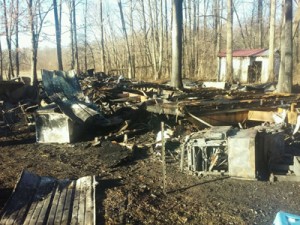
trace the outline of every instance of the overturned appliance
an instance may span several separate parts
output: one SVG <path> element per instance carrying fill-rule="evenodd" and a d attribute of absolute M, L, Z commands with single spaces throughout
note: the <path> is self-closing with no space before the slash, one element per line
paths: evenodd
<path fill-rule="evenodd" d="M 188 136 L 184 145 L 187 152 L 188 160 L 188 169 L 195 172 L 202 171 L 227 170 L 228 166 L 228 149 L 227 138 L 230 133 L 232 129 L 231 126 L 216 126 L 218 127 L 213 127 L 208 130 L 199 131 Z"/>
<path fill-rule="evenodd" d="M 74 141 L 76 137 L 78 137 L 85 127 L 108 126 L 111 122 L 103 117 L 99 109 L 94 105 L 90 103 L 83 94 L 74 71 L 65 72 L 61 71 L 52 71 L 42 70 L 42 79 L 45 92 L 51 101 L 56 104 L 49 106 L 40 108 L 36 114 L 36 134 L 37 142 L 44 143 L 68 143 Z"/>
<path fill-rule="evenodd" d="M 216 126 L 205 130 L 193 133 L 187 137 L 183 147 L 183 152 L 187 152 L 187 169 L 194 173 L 199 174 L 214 172 L 228 173 L 228 176 L 249 179 L 257 179 L 263 169 L 261 165 L 264 163 L 264 152 L 260 150 L 257 144 L 257 130 L 253 129 L 246 129 L 244 130 L 234 129 L 230 126 Z"/>
<path fill-rule="evenodd" d="M 39 143 L 70 143 L 76 140 L 79 136 L 81 132 L 82 128 L 80 124 L 75 122 L 68 117 L 64 114 L 60 112 L 59 108 L 54 104 L 42 108 L 36 111 L 36 118 L 35 122 L 36 126 L 36 141 Z"/>

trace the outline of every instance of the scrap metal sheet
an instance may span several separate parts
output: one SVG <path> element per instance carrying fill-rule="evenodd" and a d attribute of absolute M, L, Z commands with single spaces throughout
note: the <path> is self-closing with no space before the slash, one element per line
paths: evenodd
<path fill-rule="evenodd" d="M 78 81 L 74 71 L 65 72 L 63 71 L 54 71 L 42 70 L 42 79 L 45 90 L 50 99 L 58 105 L 62 112 L 74 121 L 80 123 L 84 123 L 88 121 L 88 120 L 92 121 L 95 119 L 103 123 L 107 122 L 105 118 L 97 110 L 95 106 L 89 103 L 85 102 L 85 97 L 81 89 Z"/>

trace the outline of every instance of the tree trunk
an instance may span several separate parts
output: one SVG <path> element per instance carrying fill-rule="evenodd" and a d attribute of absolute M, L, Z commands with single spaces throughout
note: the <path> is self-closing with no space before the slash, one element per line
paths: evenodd
<path fill-rule="evenodd" d="M 2 81 L 4 77 L 3 76 L 3 59 L 2 44 L 0 39 L 0 80 Z"/>
<path fill-rule="evenodd" d="M 9 26 L 7 14 L 7 9 L 6 0 L 3 0 L 4 19 L 5 27 L 6 38 L 8 51 L 9 59 L 9 70 L 8 77 L 10 80 L 13 76 L 14 77 L 13 65 L 12 58 L 11 38 L 11 29 L 10 31 Z"/>
<path fill-rule="evenodd" d="M 269 49 L 268 68 L 268 76 L 269 74 L 268 80 L 269 82 L 273 82 L 275 80 L 274 67 L 274 54 L 275 36 L 275 23 L 276 5 L 276 0 L 271 0 L 270 3 L 270 24 L 269 43 Z"/>
<path fill-rule="evenodd" d="M 173 24 L 172 25 L 172 69 L 171 82 L 171 86 L 178 88 L 182 88 L 183 87 L 182 78 L 182 37 L 183 15 L 182 2 L 184 0 L 173 0 L 172 3 Z"/>
<path fill-rule="evenodd" d="M 16 74 L 17 78 L 20 74 L 20 70 L 19 55 L 19 0 L 16 0 L 16 19 L 15 24 L 16 28 L 15 39 L 16 51 L 15 60 L 16 62 L 15 61 L 16 67 Z"/>
<path fill-rule="evenodd" d="M 163 12 L 163 0 L 160 0 L 160 36 L 159 41 L 160 39 L 159 54 L 159 58 L 158 69 L 157 76 L 158 74 L 158 79 L 162 78 L 161 77 L 162 71 L 163 55 L 163 39 L 164 41 L 163 36 L 164 31 L 163 27 L 164 27 L 163 21 L 164 23 Z"/>
<path fill-rule="evenodd" d="M 240 29 L 240 31 L 242 38 L 244 46 L 244 48 L 248 48 L 248 47 L 245 37 L 243 30 L 243 26 L 240 20 L 239 15 L 236 9 L 234 3 L 233 6 L 233 10 L 236 16 Z"/>
<path fill-rule="evenodd" d="M 102 67 L 102 71 L 105 72 L 106 72 L 106 63 L 105 54 L 104 37 L 104 32 L 103 15 L 103 0 L 100 0 L 100 20 L 101 26 L 100 24 L 101 28 L 101 53 Z"/>
<path fill-rule="evenodd" d="M 29 0 L 28 5 L 29 20 L 31 36 L 31 72 L 32 76 L 31 83 L 33 86 L 37 86 L 37 70 L 36 72 L 37 64 L 37 49 L 38 45 L 37 40 L 38 40 L 37 35 L 34 28 L 34 20 L 33 9 L 32 0 Z"/>
<path fill-rule="evenodd" d="M 131 64 L 131 77 L 134 78 L 135 78 L 135 47 L 134 36 L 135 38 L 134 29 L 133 12 L 133 0 L 130 0 L 130 22 L 131 38 L 130 46 Z"/>
<path fill-rule="evenodd" d="M 294 38 L 295 37 L 299 26 L 300 16 L 300 5 L 299 5 L 298 4 L 297 9 L 294 16 L 293 29 L 293 40 Z M 300 2 L 298 3 L 299 4 Z"/>
<path fill-rule="evenodd" d="M 226 57 L 226 81 L 231 83 L 233 80 L 233 74 L 232 55 L 232 45 L 233 39 L 232 34 L 233 36 L 232 24 L 233 20 L 232 19 L 232 0 L 227 0 L 227 38 Z"/>
<path fill-rule="evenodd" d="M 122 7 L 122 3 L 121 0 L 118 0 L 118 4 L 120 12 L 121 19 L 123 32 L 125 37 L 127 50 L 128 69 L 128 78 L 131 79 L 132 77 L 132 60 L 130 52 L 129 42 L 128 39 L 127 32 L 125 24 L 124 16 Z"/>
<path fill-rule="evenodd" d="M 27 4 L 29 19 L 30 30 L 31 36 L 31 46 L 32 44 L 31 51 L 31 69 L 32 77 L 31 84 L 36 87 L 37 87 L 38 83 L 37 74 L 37 57 L 38 51 L 39 37 L 42 30 L 42 27 L 45 19 L 51 8 L 50 6 L 47 11 L 41 12 L 42 6 L 41 7 L 42 2 L 40 1 L 35 2 L 35 4 L 33 7 L 33 0 L 27 0 Z"/>
<path fill-rule="evenodd" d="M 168 0 L 165 0 L 165 19 L 166 17 L 165 22 L 165 41 L 166 45 L 165 43 L 166 49 L 165 48 L 166 55 L 165 53 L 166 57 L 166 64 L 167 64 L 166 66 L 167 74 L 170 76 L 171 67 L 170 66 L 171 63 L 169 63 L 170 61 L 171 56 L 170 58 L 169 38 L 168 25 L 169 25 L 168 20 Z"/>
<path fill-rule="evenodd" d="M 281 39 L 281 57 L 280 68 L 278 84 L 278 89 L 277 87 L 278 92 L 287 93 L 291 93 L 292 87 L 292 74 L 293 70 L 292 51 L 292 20 L 293 16 L 292 11 L 292 0 L 285 0 L 284 9 L 284 14 L 285 16 L 283 20 L 282 32 Z"/>
<path fill-rule="evenodd" d="M 146 73 L 145 74 L 147 78 L 148 76 L 148 62 L 152 63 L 151 62 L 151 55 L 148 53 L 150 52 L 149 48 L 149 44 L 147 36 L 147 25 L 145 9 L 145 1 L 143 0 L 140 1 L 142 12 L 143 23 L 142 27 L 144 40 L 143 47 L 143 49 L 145 53 L 144 57 L 144 61 L 146 66 L 145 71 L 146 69 Z"/>
<path fill-rule="evenodd" d="M 215 27 L 214 48 L 215 48 L 214 51 L 215 55 L 216 67 L 215 75 L 218 81 L 219 79 L 219 75 L 220 65 L 218 55 L 220 51 L 221 45 L 221 36 L 220 11 L 220 0 L 216 0 L 215 3 L 214 11 L 215 21 Z"/>
<path fill-rule="evenodd" d="M 73 7 L 72 0 L 69 0 L 68 2 L 69 12 L 69 16 L 70 32 L 70 40 L 71 44 L 70 42 L 71 52 L 71 69 L 75 69 L 75 58 L 74 41 L 74 36 L 73 32 L 74 34 L 73 27 Z"/>
<path fill-rule="evenodd" d="M 60 19 L 58 15 L 58 13 L 57 0 L 53 0 L 54 14 L 55 26 L 56 42 L 57 58 L 58 66 L 58 70 L 63 70 L 62 54 L 61 43 L 61 28 Z M 60 3 L 61 5 L 61 2 Z"/>
<path fill-rule="evenodd" d="M 263 7 L 262 0 L 258 0 L 258 22 L 257 20 L 258 24 L 258 46 L 259 48 L 263 48 L 263 14 L 262 16 L 263 11 Z"/>
<path fill-rule="evenodd" d="M 277 87 L 277 91 L 279 92 L 283 92 L 283 87 L 282 85 L 284 81 L 285 65 L 285 30 L 284 32 L 285 26 L 285 17 L 283 13 L 282 14 L 281 25 L 280 42 L 280 65 L 278 81 Z M 282 12 L 284 12 L 285 8 L 284 3 L 282 6 Z M 282 0 L 284 1 L 286 0 Z"/>
<path fill-rule="evenodd" d="M 88 69 L 87 54 L 87 46 L 88 48 L 87 44 L 88 46 L 87 39 L 87 0 L 85 2 L 84 22 L 84 68 L 86 73 Z"/>
<path fill-rule="evenodd" d="M 158 79 L 157 68 L 157 63 L 156 48 L 156 44 L 155 31 L 154 27 L 155 27 L 153 16 L 153 12 L 152 14 L 153 9 L 151 5 L 151 1 L 149 0 L 148 1 L 149 12 L 150 22 L 150 26 L 152 42 L 152 55 L 151 53 L 152 59 L 152 64 L 154 76 L 155 81 L 156 80 Z"/>
<path fill-rule="evenodd" d="M 77 74 L 81 73 L 80 72 L 80 67 L 78 53 L 77 35 L 77 31 L 76 18 L 76 13 L 75 0 L 72 0 L 72 6 L 73 14 L 72 12 L 73 18 L 72 17 L 73 21 L 73 31 L 74 39 L 73 37 L 74 41 L 74 53 L 76 65 Z"/>
<path fill-rule="evenodd" d="M 286 3 L 286 8 L 285 15 L 286 19 L 285 28 L 285 74 L 285 81 L 284 90 L 282 90 L 286 93 L 291 93 L 292 89 L 292 85 L 293 79 L 292 80 L 293 74 L 293 35 L 292 31 L 293 21 L 293 1 L 291 0 L 286 0 L 285 5 Z"/>

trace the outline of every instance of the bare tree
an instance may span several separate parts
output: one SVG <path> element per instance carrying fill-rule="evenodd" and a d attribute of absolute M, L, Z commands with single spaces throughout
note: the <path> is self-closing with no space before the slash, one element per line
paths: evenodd
<path fill-rule="evenodd" d="M 73 2 L 74 1 L 70 0 L 68 1 L 67 1 L 69 12 L 69 16 L 70 32 L 70 40 L 71 44 L 70 42 L 71 52 L 71 64 L 70 66 L 73 70 L 75 67 L 75 55 L 74 38 L 74 34 L 73 17 Z"/>
<path fill-rule="evenodd" d="M 172 31 L 172 69 L 171 82 L 171 86 L 178 88 L 182 88 L 183 87 L 182 78 L 182 37 L 183 17 L 183 13 L 182 4 L 183 0 L 173 0 L 172 3 L 172 12 L 173 16 Z"/>
<path fill-rule="evenodd" d="M 132 0 L 130 0 L 130 25 L 131 37 L 130 48 L 131 54 L 130 52 L 131 58 L 131 70 L 132 78 L 136 77 L 135 76 L 135 62 L 136 58 L 135 43 L 135 39 L 134 22 L 133 14 L 134 12 L 134 1 Z"/>
<path fill-rule="evenodd" d="M 8 79 L 12 79 L 10 78 L 14 77 L 13 61 L 12 58 L 12 48 L 11 44 L 12 38 L 12 21 L 10 21 L 8 21 L 8 15 L 7 17 L 8 8 L 6 2 L 6 0 L 3 0 L 3 6 L 4 16 L 5 30 L 7 46 L 8 50 L 9 60 L 9 66 Z M 10 9 L 10 16 L 11 20 L 12 20 L 12 13 Z"/>
<path fill-rule="evenodd" d="M 87 49 L 88 45 L 87 38 L 87 26 L 88 28 L 87 19 L 87 7 L 88 9 L 87 3 L 88 5 L 87 0 L 85 0 L 85 4 L 84 19 L 84 68 L 86 72 L 88 69 L 87 54 Z"/>
<path fill-rule="evenodd" d="M 300 61 L 299 47 L 300 45 L 300 33 L 299 29 L 300 13 L 300 7 L 299 3 L 300 3 L 298 0 L 297 8 L 294 15 L 293 28 L 293 39 L 295 44 L 294 49 L 295 49 L 294 52 L 296 57 L 295 58 L 296 63 L 298 64 Z"/>
<path fill-rule="evenodd" d="M 262 48 L 263 46 L 263 3 L 262 5 L 263 0 L 258 0 L 258 15 L 257 19 L 258 27 L 258 44 L 259 48 Z"/>
<path fill-rule="evenodd" d="M 37 86 L 38 77 L 37 76 L 37 59 L 39 40 L 43 25 L 45 19 L 47 15 L 50 11 L 53 5 L 49 6 L 44 12 L 42 5 L 46 5 L 46 3 L 42 0 L 35 0 L 37 1 L 30 0 L 26 0 L 29 18 L 30 31 L 31 35 L 31 70 L 32 78 L 31 83 L 33 86 Z"/>
<path fill-rule="evenodd" d="M 281 24 L 280 42 L 280 65 L 278 81 L 277 90 L 278 92 L 282 92 L 283 86 L 282 88 L 283 81 L 284 83 L 285 69 L 285 34 L 284 30 L 285 26 L 285 15 L 282 13 Z M 283 3 L 282 7 L 282 11 L 283 13 L 285 10 L 285 6 Z M 285 0 L 283 0 L 284 3 Z"/>
<path fill-rule="evenodd" d="M 131 57 L 129 44 L 127 32 L 125 24 L 124 16 L 123 11 L 122 4 L 121 0 L 118 0 L 118 5 L 119 7 L 121 20 L 123 32 L 125 37 L 127 50 L 128 66 L 128 78 L 132 78 L 132 69 L 133 71 L 132 65 L 133 67 L 132 63 L 132 59 Z"/>
<path fill-rule="evenodd" d="M 285 20 L 282 33 L 284 33 L 284 35 L 282 35 L 281 42 L 282 47 L 281 48 L 281 62 L 280 67 L 281 65 L 279 76 L 278 87 L 278 91 L 280 92 L 287 93 L 291 93 L 292 89 L 292 84 L 293 62 L 292 58 L 293 50 L 293 44 L 292 39 L 293 35 L 292 28 L 293 13 L 292 0 L 285 0 L 284 9 Z"/>
<path fill-rule="evenodd" d="M 15 22 L 15 45 L 16 51 L 15 56 L 16 72 L 16 73 L 17 78 L 20 74 L 20 68 L 19 57 L 20 59 L 19 54 L 19 0 L 16 0 L 16 5 Z"/>
<path fill-rule="evenodd" d="M 61 45 L 61 18 L 58 14 L 58 11 L 57 0 L 53 0 L 54 14 L 55 25 L 56 41 L 57 58 L 58 64 L 58 68 L 59 70 L 63 70 L 62 52 Z M 62 3 L 60 0 L 59 11 L 60 9 L 60 14 L 61 15 L 61 7 Z"/>
<path fill-rule="evenodd" d="M 274 54 L 275 36 L 275 23 L 276 5 L 276 0 L 271 0 L 270 3 L 270 23 L 269 42 L 269 50 L 268 67 L 269 81 L 274 81 L 275 77 L 274 72 Z"/>
<path fill-rule="evenodd" d="M 153 13 L 153 8 L 152 4 L 150 0 L 148 0 L 149 15 L 150 23 L 150 29 L 152 49 L 151 54 L 152 62 L 152 66 L 154 74 L 154 78 L 155 80 L 158 79 L 157 61 L 157 53 L 156 49 L 157 44 L 155 31 L 155 27 L 157 27 L 157 24 L 155 24 L 155 21 Z M 156 0 L 155 3 L 156 5 Z"/>
<path fill-rule="evenodd" d="M 293 72 L 293 38 L 292 40 L 293 34 L 292 32 L 293 28 L 293 1 L 291 0 L 286 0 L 285 5 L 286 5 L 285 18 L 286 16 L 285 31 L 285 35 L 286 33 L 285 40 L 285 83 L 283 91 L 289 93 L 291 93 L 292 89 L 292 84 L 293 78 L 292 80 Z"/>
<path fill-rule="evenodd" d="M 293 40 L 295 36 L 299 26 L 300 16 L 300 7 L 299 3 L 300 3 L 299 1 L 297 8 L 297 9 L 294 16 L 293 27 Z"/>
<path fill-rule="evenodd" d="M 78 53 L 78 48 L 77 33 L 76 16 L 76 7 L 75 0 L 72 0 L 72 18 L 73 32 L 74 48 L 74 54 L 76 65 L 77 74 L 78 73 L 80 73 L 80 67 Z"/>
<path fill-rule="evenodd" d="M 240 20 L 240 18 L 235 6 L 233 2 L 233 10 L 236 16 L 240 29 L 241 36 L 243 41 L 244 47 L 244 48 L 248 48 L 248 45 L 246 41 L 246 38 L 243 31 L 243 25 Z"/>
<path fill-rule="evenodd" d="M 105 54 L 104 37 L 104 29 L 103 12 L 103 0 L 100 0 L 100 19 L 101 35 L 101 41 L 100 39 L 101 45 L 101 51 L 102 67 L 102 71 L 105 72 L 106 70 L 106 61 Z"/>
<path fill-rule="evenodd" d="M 228 82 L 232 82 L 233 80 L 233 74 L 232 57 L 232 45 L 233 39 L 232 34 L 233 36 L 232 23 L 233 22 L 232 15 L 232 0 L 227 0 L 227 38 L 226 43 L 227 41 L 226 54 L 226 81 Z"/>
<path fill-rule="evenodd" d="M 159 45 L 159 60 L 158 65 L 157 78 L 160 79 L 161 77 L 162 72 L 163 56 L 163 42 L 164 26 L 163 9 L 163 0 L 160 0 L 160 26 Z"/>
<path fill-rule="evenodd" d="M 214 5 L 214 43 L 214 56 L 216 60 L 216 72 L 215 70 L 216 77 L 218 77 L 220 68 L 218 57 L 218 53 L 220 52 L 221 46 L 221 23 L 220 16 L 221 18 L 220 11 L 220 0 L 215 0 Z"/>
<path fill-rule="evenodd" d="M 0 81 L 4 80 L 3 79 L 3 55 L 2 48 L 1 39 L 0 42 Z"/>

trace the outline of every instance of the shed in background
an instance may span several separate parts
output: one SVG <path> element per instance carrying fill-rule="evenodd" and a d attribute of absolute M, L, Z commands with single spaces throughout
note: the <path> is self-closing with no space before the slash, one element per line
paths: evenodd
<path fill-rule="evenodd" d="M 268 72 L 268 63 L 269 49 L 239 49 L 233 51 L 232 56 L 233 54 L 233 81 L 243 83 L 264 83 L 268 82 L 269 75 Z M 226 73 L 226 51 L 221 51 L 218 56 L 219 62 L 219 66 L 218 81 L 225 81 Z M 275 62 L 274 63 L 274 67 L 275 79 L 277 80 L 279 72 L 280 60 L 280 56 L 277 50 L 274 57 Z"/>

